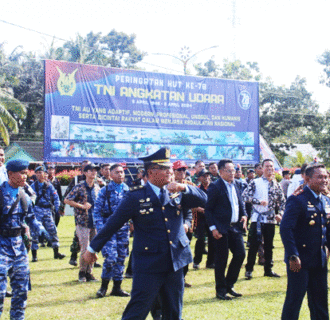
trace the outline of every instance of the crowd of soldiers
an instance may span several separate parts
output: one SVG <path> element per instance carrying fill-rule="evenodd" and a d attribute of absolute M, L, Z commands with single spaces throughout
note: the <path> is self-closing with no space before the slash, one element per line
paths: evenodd
<path fill-rule="evenodd" d="M 325 167 L 320 165 L 306 165 L 296 171 L 292 180 L 288 171 L 283 171 L 283 179 L 280 184 L 275 178 L 274 162 L 269 158 L 246 170 L 246 179 L 243 178 L 242 168 L 228 159 L 206 164 L 202 159 L 194 164 L 194 175 L 190 174 L 188 165 L 180 159 L 171 164 L 169 150 L 163 147 L 158 152 L 140 159 L 144 162 L 144 168 L 139 169 L 136 179 L 126 185 L 125 168 L 120 164 L 104 163 L 98 166 L 85 159 L 81 164 L 81 173 L 72 180 L 62 197 L 61 185 L 55 176 L 56 169 L 53 164 L 46 164 L 36 167 L 33 179 L 27 183 L 27 170 L 29 163 L 22 160 L 9 161 L 5 167 L 4 150 L 0 148 L 0 199 L 2 210 L 0 214 L 0 317 L 5 296 L 11 297 L 10 319 L 24 319 L 27 294 L 30 283 L 27 252 L 31 247 L 32 262 L 38 262 L 37 249 L 47 241 L 54 251 L 54 259 L 62 259 L 66 256 L 59 252 L 59 240 L 56 229 L 65 211 L 65 204 L 73 207 L 75 224 L 69 264 L 78 267 L 78 255 L 80 251 L 78 282 L 98 281 L 92 273 L 94 267 L 101 267 L 97 262 L 97 252 L 101 251 L 104 258 L 102 269 L 100 289 L 95 293 L 98 298 L 105 298 L 111 279 L 114 283 L 110 295 L 122 297 L 132 296 L 123 314 L 123 319 L 145 319 L 150 311 L 154 319 L 180 320 L 183 301 L 183 288 L 194 285 L 185 281 L 189 263 L 193 262 L 193 269 L 199 269 L 204 254 L 207 255 L 206 268 L 214 269 L 216 297 L 220 300 L 229 300 L 243 296 L 233 289 L 248 250 L 244 279 L 251 280 L 258 253 L 259 259 L 258 263 L 264 267 L 264 276 L 275 278 L 281 277 L 273 269 L 273 241 L 275 233 L 275 226 L 281 224 L 281 234 L 285 248 L 289 279 L 282 319 L 298 319 L 302 300 L 307 290 L 312 319 L 328 319 L 327 300 L 324 296 L 327 291 L 323 252 L 326 248 L 330 232 L 329 227 L 330 211 L 327 187 L 328 177 L 320 177 L 318 182 L 314 182 L 315 174 L 324 175 Z M 304 250 L 313 240 L 309 238 L 310 228 L 316 226 L 321 240 L 315 244 L 320 250 L 303 260 Z M 124 291 L 121 287 L 124 276 L 134 279 L 131 293 Z M 125 274 L 125 260 L 129 255 L 129 235 L 134 235 L 133 248 Z M 193 258 L 189 246 L 193 235 L 197 238 Z M 323 284 L 314 289 L 310 282 L 314 278 Z M 307 233 L 307 239 L 296 230 L 297 225 Z M 313 217 L 302 218 L 298 208 Z M 12 293 L 7 291 L 7 276 L 10 280 Z M 229 250 L 233 255 L 227 268 Z M 319 197 L 321 205 L 315 204 L 314 199 Z M 304 275 L 300 268 L 309 270 Z M 316 262 L 309 267 L 311 258 Z M 294 201 L 297 208 L 291 209 Z"/>

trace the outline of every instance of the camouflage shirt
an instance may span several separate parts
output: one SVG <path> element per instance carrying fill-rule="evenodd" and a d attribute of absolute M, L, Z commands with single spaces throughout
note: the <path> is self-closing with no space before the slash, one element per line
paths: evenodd
<path fill-rule="evenodd" d="M 88 196 L 87 190 L 86 187 L 86 182 L 82 181 L 72 189 L 65 199 L 70 200 L 71 200 L 76 202 L 80 204 L 84 204 L 87 202 Z M 74 208 L 75 224 L 84 227 L 89 227 L 89 213 L 87 209 Z M 99 185 L 95 182 L 91 193 L 92 195 L 93 203 L 95 203 L 98 193 L 100 189 Z"/>
<path fill-rule="evenodd" d="M 253 203 L 253 213 L 251 217 L 251 222 L 256 222 L 256 216 L 258 216 L 258 213 L 264 213 L 269 212 L 273 216 L 276 208 L 279 214 L 283 214 L 285 207 L 285 203 L 286 201 L 281 187 L 279 183 L 275 180 L 267 181 L 267 179 L 263 177 L 252 180 L 244 191 L 242 195 L 243 201 Z M 263 223 L 276 223 L 275 218 L 269 219 L 268 215 L 263 215 L 261 219 Z M 267 201 L 268 205 L 266 206 L 260 206 L 261 201 Z"/>

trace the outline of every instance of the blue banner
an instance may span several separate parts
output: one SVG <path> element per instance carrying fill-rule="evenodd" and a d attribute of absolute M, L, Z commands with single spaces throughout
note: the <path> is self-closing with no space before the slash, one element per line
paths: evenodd
<path fill-rule="evenodd" d="M 175 75 L 109 68 L 58 61 L 45 60 L 45 132 L 44 155 L 45 161 L 60 162 L 79 162 L 87 158 L 95 162 L 138 162 L 136 158 L 156 152 L 161 146 L 170 146 L 173 160 L 178 159 L 193 163 L 200 158 L 206 161 L 217 161 L 223 158 L 230 158 L 239 163 L 254 163 L 259 161 L 259 131 L 258 82 L 251 82 Z"/>

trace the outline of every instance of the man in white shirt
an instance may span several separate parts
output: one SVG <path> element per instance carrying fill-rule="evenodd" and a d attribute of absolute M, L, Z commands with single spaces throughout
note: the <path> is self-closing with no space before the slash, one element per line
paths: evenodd
<path fill-rule="evenodd" d="M 243 192 L 243 201 L 252 203 L 253 207 L 249 237 L 249 241 L 250 245 L 248 255 L 245 275 L 248 280 L 252 278 L 252 273 L 259 245 L 261 244 L 263 237 L 264 241 L 264 256 L 265 260 L 264 269 L 264 276 L 271 277 L 281 277 L 272 270 L 273 264 L 273 240 L 275 232 L 275 225 L 281 221 L 285 203 L 285 198 L 281 187 L 274 177 L 275 173 L 273 160 L 269 159 L 265 159 L 262 164 L 263 170 L 263 176 L 253 180 Z M 274 210 L 278 209 L 278 213 Z"/>
<path fill-rule="evenodd" d="M 305 179 L 305 171 L 308 165 L 309 164 L 303 164 L 301 168 L 296 170 L 294 175 L 289 186 L 288 187 L 286 197 L 289 198 L 295 191 L 298 187 L 304 185 Z"/>

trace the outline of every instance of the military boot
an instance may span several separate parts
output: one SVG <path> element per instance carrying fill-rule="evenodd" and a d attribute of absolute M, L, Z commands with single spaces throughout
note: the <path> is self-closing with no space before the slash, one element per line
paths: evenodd
<path fill-rule="evenodd" d="M 76 252 L 72 252 L 69 263 L 71 265 L 76 266 L 78 265 L 77 260 L 77 254 Z"/>
<path fill-rule="evenodd" d="M 110 294 L 111 296 L 126 297 L 130 296 L 131 295 L 127 292 L 121 289 L 121 285 L 122 281 L 114 280 L 114 285 L 111 293 Z"/>
<path fill-rule="evenodd" d="M 37 256 L 37 250 L 31 250 L 32 252 L 32 262 L 37 262 L 38 261 Z"/>
<path fill-rule="evenodd" d="M 54 247 L 53 249 L 54 253 L 54 259 L 62 259 L 66 256 L 65 255 L 58 252 L 59 248 L 58 247 Z"/>
<path fill-rule="evenodd" d="M 97 292 L 96 296 L 99 298 L 101 298 L 105 297 L 107 289 L 108 289 L 109 280 L 105 279 L 102 279 L 102 282 L 101 287 Z"/>

